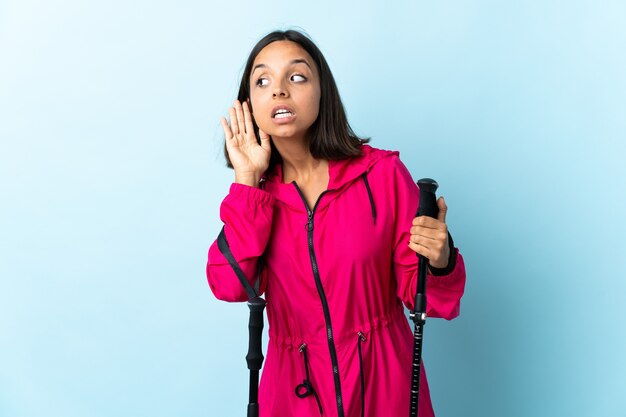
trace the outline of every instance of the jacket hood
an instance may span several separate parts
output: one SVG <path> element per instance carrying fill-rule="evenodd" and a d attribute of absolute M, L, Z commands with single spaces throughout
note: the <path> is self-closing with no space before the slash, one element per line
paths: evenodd
<path fill-rule="evenodd" d="M 338 191 L 368 172 L 374 165 L 384 158 L 394 155 L 399 155 L 399 151 L 391 151 L 374 148 L 365 144 L 361 146 L 362 154 L 359 156 L 337 160 L 329 160 L 329 178 L 328 191 Z M 282 165 L 278 164 L 270 171 L 266 172 L 262 179 L 262 187 L 279 200 L 299 210 L 306 211 L 304 204 L 293 182 L 287 183 L 283 183 Z M 326 206 L 333 198 L 325 198 L 320 201 L 320 206 Z"/>

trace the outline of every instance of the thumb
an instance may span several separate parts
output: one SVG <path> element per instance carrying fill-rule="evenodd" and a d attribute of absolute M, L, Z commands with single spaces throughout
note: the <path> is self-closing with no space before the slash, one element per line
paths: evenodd
<path fill-rule="evenodd" d="M 270 144 L 270 137 L 269 135 L 259 128 L 259 135 L 261 142 L 261 144 L 260 144 L 262 148 L 268 151 L 271 149 Z"/>
<path fill-rule="evenodd" d="M 445 223 L 446 214 L 448 209 L 444 199 L 442 195 L 437 201 L 437 204 L 439 211 L 437 218 L 441 222 Z"/>

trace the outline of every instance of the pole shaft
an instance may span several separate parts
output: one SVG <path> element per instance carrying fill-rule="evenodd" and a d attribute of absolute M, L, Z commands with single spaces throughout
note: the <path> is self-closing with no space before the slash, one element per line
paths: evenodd
<path fill-rule="evenodd" d="M 410 417 L 418 417 L 419 393 L 421 369 L 421 364 L 423 340 L 423 328 L 426 318 L 427 299 L 426 298 L 426 278 L 428 270 L 428 258 L 418 254 L 417 287 L 415 297 L 414 306 L 411 316 L 415 326 L 414 333 L 414 346 L 412 370 L 410 410 Z M 418 185 L 420 189 L 420 199 L 417 216 L 422 216 L 424 215 L 437 218 L 438 210 L 435 193 L 438 187 L 437 182 L 429 178 L 425 178 L 418 181 Z"/>

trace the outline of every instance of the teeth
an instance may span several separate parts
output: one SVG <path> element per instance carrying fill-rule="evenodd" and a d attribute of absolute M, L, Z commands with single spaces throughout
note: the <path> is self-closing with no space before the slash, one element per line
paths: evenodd
<path fill-rule="evenodd" d="M 288 117 L 292 115 L 292 113 L 288 111 L 283 111 L 279 110 L 275 115 L 274 117 L 277 118 L 283 118 Z"/>

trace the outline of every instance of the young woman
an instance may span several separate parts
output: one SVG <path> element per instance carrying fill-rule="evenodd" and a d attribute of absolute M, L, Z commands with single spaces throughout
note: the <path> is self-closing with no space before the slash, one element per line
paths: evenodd
<path fill-rule="evenodd" d="M 235 179 L 219 210 L 231 252 L 252 284 L 258 278 L 268 304 L 269 340 L 259 391 L 260 415 L 264 417 L 355 416 L 407 416 L 409 407 L 413 336 L 402 306 L 413 307 L 417 277 L 417 252 L 427 257 L 431 265 L 427 279 L 428 317 L 456 318 L 466 278 L 462 257 L 453 245 L 445 224 L 446 204 L 439 198 L 440 218 L 415 217 L 419 200 L 419 190 L 396 152 L 375 149 L 356 136 L 348 124 L 335 82 L 323 55 L 310 39 L 297 31 L 274 31 L 260 40 L 250 53 L 241 82 L 238 99 L 229 110 L 229 122 L 222 117 L 227 165 L 235 170 Z M 208 253 L 207 276 L 212 292 L 219 300 L 247 301 L 246 292 L 215 242 Z M 419 402 L 420 417 L 434 416 L 423 366 Z"/>

